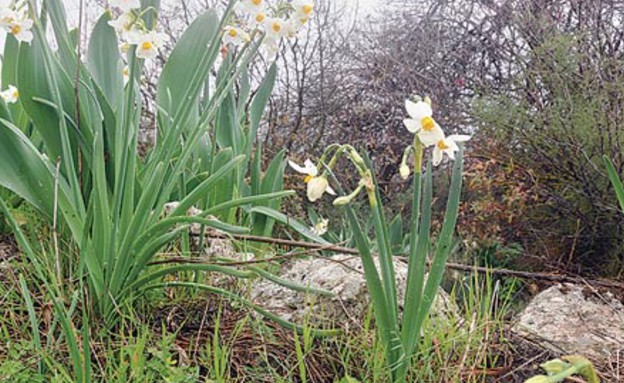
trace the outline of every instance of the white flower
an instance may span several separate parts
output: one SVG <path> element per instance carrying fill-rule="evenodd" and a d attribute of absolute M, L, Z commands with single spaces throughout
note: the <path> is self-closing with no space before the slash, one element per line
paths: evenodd
<path fill-rule="evenodd" d="M 18 16 L 16 12 L 8 8 L 2 7 L 0 7 L 0 27 L 8 31 L 10 27 L 18 18 Z"/>
<path fill-rule="evenodd" d="M 127 12 L 120 15 L 117 19 L 108 21 L 108 24 L 115 29 L 117 33 L 125 37 L 126 33 L 130 32 L 134 24 L 135 24 L 136 18 L 131 12 Z"/>
<path fill-rule="evenodd" d="M 33 38 L 33 34 L 30 30 L 34 24 L 32 19 L 24 19 L 20 20 L 16 19 L 12 23 L 8 24 L 7 29 L 8 33 L 12 34 L 18 41 L 28 43 L 32 42 Z"/>
<path fill-rule="evenodd" d="M 110 0 L 109 2 L 111 7 L 117 7 L 121 9 L 125 12 L 128 12 L 134 9 L 137 9 L 141 7 L 141 3 L 140 0 Z"/>
<path fill-rule="evenodd" d="M 320 236 L 324 235 L 328 230 L 328 226 L 329 220 L 327 219 L 320 219 L 315 225 L 310 228 L 310 229 L 315 235 Z"/>
<path fill-rule="evenodd" d="M 8 89 L 4 91 L 0 92 L 0 96 L 4 101 L 5 103 L 10 104 L 15 103 L 18 101 L 19 95 L 18 89 L 14 86 L 13 85 L 9 85 Z"/>
<path fill-rule="evenodd" d="M 256 26 L 260 26 L 264 25 L 264 21 L 266 20 L 267 16 L 266 12 L 263 8 L 258 10 L 250 13 L 252 24 Z"/>
<path fill-rule="evenodd" d="M 237 46 L 242 45 L 250 40 L 249 34 L 239 28 L 232 26 L 225 26 L 224 32 L 222 40 L 224 44 L 231 44 Z"/>
<path fill-rule="evenodd" d="M 288 162 L 291 168 L 292 168 L 299 173 L 306 175 L 304 181 L 307 185 L 307 196 L 310 201 L 314 202 L 322 197 L 325 192 L 331 195 L 336 195 L 335 191 L 330 186 L 325 176 L 318 176 L 318 169 L 311 160 L 307 159 L 304 163 L 303 167 L 289 160 Z"/>
<path fill-rule="evenodd" d="M 254 14 L 265 10 L 266 6 L 266 1 L 264 0 L 242 0 L 241 4 L 243 11 L 244 11 L 250 14 Z"/>
<path fill-rule="evenodd" d="M 158 49 L 164 42 L 167 36 L 164 34 L 153 31 L 147 32 L 132 31 L 128 33 L 128 42 L 133 45 L 137 45 L 136 56 L 143 59 L 150 59 L 155 57 L 158 53 Z"/>
<path fill-rule="evenodd" d="M 267 38 L 277 40 L 282 37 L 287 31 L 285 27 L 285 21 L 281 19 L 277 18 L 271 18 L 267 17 L 264 22 L 264 26 L 266 33 Z"/>
<path fill-rule="evenodd" d="M 305 23 L 311 16 L 314 10 L 314 0 L 293 0 L 292 5 L 295 10 L 297 17 Z"/>
<path fill-rule="evenodd" d="M 406 109 L 411 118 L 404 119 L 404 124 L 410 133 L 416 133 L 424 146 L 432 146 L 444 138 L 444 134 L 442 130 L 432 117 L 432 108 L 427 102 L 421 101 L 415 103 L 406 99 L 405 103 Z"/>
<path fill-rule="evenodd" d="M 445 155 L 446 153 L 448 157 L 453 160 L 455 159 L 455 152 L 459 150 L 457 143 L 462 142 L 468 141 L 471 137 L 467 135 L 450 135 L 449 137 L 443 138 L 436 143 L 434 148 L 433 155 L 433 165 L 435 166 L 439 165 L 442 161 L 444 153 Z"/>

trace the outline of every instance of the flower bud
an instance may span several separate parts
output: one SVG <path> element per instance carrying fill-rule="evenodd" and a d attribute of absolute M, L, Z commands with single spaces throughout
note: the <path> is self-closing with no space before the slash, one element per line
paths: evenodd
<path fill-rule="evenodd" d="M 352 202 L 352 198 L 349 196 L 342 196 L 337 198 L 333 201 L 333 205 L 336 206 L 345 206 L 351 203 Z"/>

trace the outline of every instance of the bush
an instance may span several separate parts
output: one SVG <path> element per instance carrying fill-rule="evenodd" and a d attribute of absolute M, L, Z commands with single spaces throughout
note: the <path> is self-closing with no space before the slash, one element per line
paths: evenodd
<path fill-rule="evenodd" d="M 615 203 L 612 190 L 601 168 L 603 153 L 609 153 L 621 170 L 624 139 L 621 132 L 624 116 L 621 112 L 624 102 L 618 95 L 624 90 L 624 71 L 618 66 L 616 58 L 605 54 L 592 54 L 587 51 L 591 39 L 580 32 L 553 32 L 538 41 L 522 58 L 521 69 L 515 78 L 515 91 L 481 97 L 476 103 L 475 110 L 481 132 L 495 141 L 497 146 L 516 164 L 529 170 L 534 178 L 540 194 L 539 202 L 530 206 L 526 214 L 531 221 L 534 242 L 544 238 L 545 243 L 562 244 L 554 249 L 546 248 L 552 261 L 561 261 L 562 254 L 569 258 L 565 261 L 576 260 L 579 266 L 615 271 L 622 270 L 624 232 L 621 218 L 613 207 Z M 531 250 L 540 251 L 536 242 Z"/>

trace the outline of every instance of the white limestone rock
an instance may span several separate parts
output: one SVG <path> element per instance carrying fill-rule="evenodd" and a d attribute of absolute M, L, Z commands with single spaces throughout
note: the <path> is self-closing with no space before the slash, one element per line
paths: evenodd
<path fill-rule="evenodd" d="M 614 360 L 624 357 L 624 305 L 608 293 L 599 296 L 586 291 L 583 286 L 568 284 L 553 286 L 535 296 L 528 306 L 521 313 L 512 331 L 558 353 L 583 355 L 591 359 L 603 361 Z"/>

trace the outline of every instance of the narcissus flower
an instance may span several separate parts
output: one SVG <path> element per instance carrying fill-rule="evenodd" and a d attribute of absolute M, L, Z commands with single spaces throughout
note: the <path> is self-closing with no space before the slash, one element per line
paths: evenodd
<path fill-rule="evenodd" d="M 432 146 L 444 138 L 444 133 L 440 127 L 432 117 L 433 112 L 431 107 L 428 103 L 423 101 L 413 102 L 409 100 L 405 100 L 405 106 L 407 111 L 411 118 L 404 119 L 404 124 L 411 133 L 416 133 L 424 146 Z"/>
<path fill-rule="evenodd" d="M 451 159 L 455 160 L 455 154 L 459 149 L 457 143 L 462 142 L 468 141 L 471 137 L 467 135 L 450 135 L 449 137 L 443 138 L 436 143 L 434 148 L 433 155 L 433 165 L 436 166 L 442 162 L 443 156 L 445 154 Z"/>
<path fill-rule="evenodd" d="M 222 40 L 224 44 L 231 44 L 236 46 L 240 46 L 249 41 L 250 41 L 250 37 L 248 33 L 239 28 L 232 26 L 227 26 L 224 28 L 224 32 Z"/>
<path fill-rule="evenodd" d="M 128 42 L 133 45 L 137 45 L 136 56 L 143 59 L 150 59 L 155 57 L 158 53 L 158 49 L 164 42 L 167 36 L 163 33 L 159 33 L 154 31 L 146 32 L 135 31 L 128 34 Z"/>
<path fill-rule="evenodd" d="M 32 20 L 27 18 L 22 20 L 14 19 L 12 23 L 8 24 L 5 28 L 9 34 L 11 34 L 19 41 L 28 43 L 32 42 L 33 38 L 33 34 L 30 30 L 34 24 Z"/>
<path fill-rule="evenodd" d="M 0 96 L 4 101 L 5 103 L 10 104 L 15 103 L 17 102 L 19 98 L 19 94 L 18 90 L 15 86 L 11 85 L 9 85 L 8 89 L 4 91 L 0 92 Z"/>
<path fill-rule="evenodd" d="M 9 26 L 15 22 L 18 18 L 17 14 L 14 10 L 4 7 L 0 5 L 0 27 L 8 30 Z"/>
<path fill-rule="evenodd" d="M 110 6 L 119 8 L 123 10 L 124 12 L 128 12 L 134 9 L 137 9 L 141 7 L 141 4 L 140 0 L 110 0 L 109 2 Z"/>
<path fill-rule="evenodd" d="M 264 22 L 264 26 L 266 33 L 267 38 L 272 39 L 278 39 L 284 36 L 287 31 L 284 20 L 277 18 L 271 18 L 267 17 Z"/>
<path fill-rule="evenodd" d="M 267 15 L 264 9 L 261 9 L 255 12 L 250 12 L 250 16 L 251 18 L 252 24 L 258 26 L 262 26 L 267 17 Z"/>
<path fill-rule="evenodd" d="M 133 26 L 136 21 L 136 17 L 132 12 L 127 12 L 120 15 L 117 19 L 108 21 L 108 24 L 116 30 L 121 36 L 125 37 L 125 34 L 131 31 Z"/>
<path fill-rule="evenodd" d="M 307 185 L 307 196 L 310 201 L 314 202 L 322 197 L 325 192 L 331 195 L 336 195 L 335 191 L 330 187 L 326 177 L 324 176 L 318 176 L 318 169 L 311 160 L 307 159 L 304 163 L 303 167 L 289 160 L 288 162 L 291 168 L 292 168 L 299 173 L 305 174 L 304 181 Z"/>
<path fill-rule="evenodd" d="M 315 235 L 320 236 L 324 235 L 328 230 L 328 226 L 329 220 L 327 219 L 320 219 L 315 225 L 310 228 L 310 229 Z"/>
<path fill-rule="evenodd" d="M 264 11 L 266 8 L 266 1 L 264 0 L 242 0 L 241 5 L 242 9 L 246 12 L 252 14 L 259 13 L 257 12 Z"/>
<path fill-rule="evenodd" d="M 293 0 L 292 5 L 296 14 L 300 20 L 306 20 L 311 17 L 314 10 L 314 0 Z"/>

